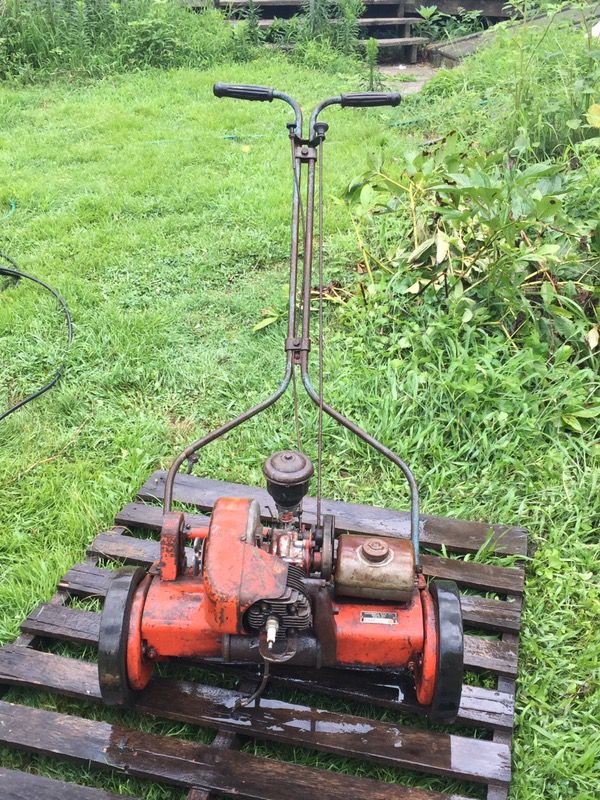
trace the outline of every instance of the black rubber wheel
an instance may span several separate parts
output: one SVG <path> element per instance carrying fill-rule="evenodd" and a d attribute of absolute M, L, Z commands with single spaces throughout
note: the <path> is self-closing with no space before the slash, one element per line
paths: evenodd
<path fill-rule="evenodd" d="M 147 572 L 143 567 L 136 568 L 123 568 L 117 571 L 110 584 L 105 600 L 100 625 L 98 647 L 98 672 L 101 695 L 106 705 L 128 705 L 132 703 L 135 694 L 128 684 L 126 660 L 130 613 L 135 591 Z"/>
<path fill-rule="evenodd" d="M 456 718 L 460 704 L 464 671 L 464 653 L 462 617 L 459 591 L 455 582 L 447 580 L 432 580 L 429 585 L 429 590 L 434 600 L 438 627 L 438 670 L 435 691 L 429 714 L 432 720 L 443 722 L 452 722 Z"/>

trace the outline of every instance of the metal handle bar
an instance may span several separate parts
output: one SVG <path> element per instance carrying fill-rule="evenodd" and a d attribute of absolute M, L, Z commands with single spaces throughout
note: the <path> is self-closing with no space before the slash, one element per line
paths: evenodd
<path fill-rule="evenodd" d="M 274 99 L 279 99 L 287 103 L 295 110 L 295 131 L 298 136 L 302 137 L 302 114 L 299 104 L 291 97 L 270 87 L 252 85 L 215 83 L 212 91 L 216 97 L 225 97 L 244 100 L 270 102 Z M 315 127 L 318 116 L 325 107 L 337 104 L 343 107 L 362 107 L 397 106 L 401 101 L 401 95 L 397 93 L 369 92 L 355 92 L 340 95 L 321 101 L 316 107 L 311 115 L 309 129 L 309 138 L 313 139 L 316 134 Z"/>
<path fill-rule="evenodd" d="M 255 101 L 271 102 L 275 99 L 281 100 L 291 106 L 294 111 L 295 117 L 295 131 L 297 135 L 301 137 L 303 124 L 302 117 L 302 112 L 298 103 L 291 96 L 270 87 L 265 87 L 253 85 L 216 83 L 213 87 L 213 94 L 217 97 Z"/>

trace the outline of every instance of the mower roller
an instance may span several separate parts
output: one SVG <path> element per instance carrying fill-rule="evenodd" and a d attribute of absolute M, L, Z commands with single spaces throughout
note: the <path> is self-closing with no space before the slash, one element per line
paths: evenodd
<path fill-rule="evenodd" d="M 259 699 L 271 671 L 286 665 L 311 668 L 332 667 L 361 670 L 367 683 L 373 670 L 406 672 L 413 683 L 416 699 L 433 720 L 452 721 L 459 708 L 463 674 L 463 636 L 460 600 L 456 584 L 446 580 L 425 580 L 420 563 L 418 489 L 411 470 L 399 456 L 323 401 L 323 149 L 328 126 L 318 118 L 328 106 L 356 107 L 397 106 L 401 99 L 397 93 L 350 93 L 319 102 L 310 118 L 308 138 L 304 138 L 301 106 L 288 95 L 263 86 L 215 84 L 216 97 L 269 102 L 280 100 L 292 107 L 295 119 L 287 125 L 291 147 L 293 182 L 288 328 L 285 343 L 285 376 L 276 391 L 265 400 L 187 447 L 174 461 L 166 478 L 159 558 L 150 568 L 120 569 L 110 583 L 101 619 L 98 662 L 101 693 L 107 705 L 128 705 L 149 684 L 155 663 L 176 658 L 261 664 L 264 670 L 261 685 L 241 706 Z M 263 471 L 276 512 L 265 519 L 256 500 L 237 497 L 219 497 L 206 527 L 190 527 L 185 514 L 172 508 L 174 479 L 184 462 L 194 465 L 199 450 L 274 404 L 291 385 L 295 394 L 297 371 L 304 388 L 318 409 L 317 521 L 303 521 L 302 505 L 314 472 L 313 462 L 298 448 L 274 453 L 264 462 Z M 330 416 L 396 465 L 406 478 L 411 498 L 411 537 L 359 534 L 336 530 L 334 516 L 321 513 L 322 446 L 323 414 Z M 316 390 L 309 377 L 310 329 L 316 175 L 319 179 L 318 206 L 319 256 L 319 382 Z M 303 264 L 301 286 L 297 285 L 301 240 Z"/>

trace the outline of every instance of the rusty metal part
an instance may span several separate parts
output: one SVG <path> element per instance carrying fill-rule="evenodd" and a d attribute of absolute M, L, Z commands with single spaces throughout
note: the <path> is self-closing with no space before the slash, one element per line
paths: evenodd
<path fill-rule="evenodd" d="M 260 636 L 256 635 L 249 636 L 243 635 L 229 635 L 223 638 L 223 660 L 229 662 L 263 663 L 264 659 L 261 650 Z M 286 659 L 286 663 L 296 666 L 321 667 L 321 647 L 315 636 L 303 634 L 294 637 L 294 645 L 295 651 L 290 659 Z M 271 657 L 269 661 L 275 661 L 275 657 Z M 281 645 L 283 649 L 288 645 Z M 276 656 L 278 651 L 271 655 Z"/>
<path fill-rule="evenodd" d="M 386 560 L 390 554 L 390 548 L 382 539 L 375 538 L 365 541 L 360 549 L 360 553 L 368 562 L 375 563 L 379 563 Z"/>
<path fill-rule="evenodd" d="M 422 651 L 425 636 L 422 607 L 420 592 L 415 591 L 410 603 L 400 606 L 392 604 L 386 605 L 368 600 L 348 601 L 343 598 L 336 598 L 334 619 L 336 650 L 335 666 L 371 666 L 400 668 L 406 667 L 417 659 Z"/>
<path fill-rule="evenodd" d="M 184 517 L 183 512 L 168 512 L 164 514 L 160 540 L 161 554 L 159 565 L 162 580 L 173 581 L 185 570 L 185 552 Z"/>
<path fill-rule="evenodd" d="M 242 617 L 251 605 L 260 600 L 282 598 L 287 590 L 288 564 L 255 545 L 257 534 L 262 537 L 259 502 L 241 498 L 220 498 L 215 505 L 211 519 L 209 536 L 205 546 L 203 579 L 206 596 L 206 614 L 212 629 L 221 633 L 238 633 L 242 628 Z"/>
<path fill-rule="evenodd" d="M 135 591 L 129 615 L 129 628 L 127 640 L 127 679 L 131 688 L 135 690 L 141 690 L 147 685 L 152 675 L 154 664 L 146 655 L 147 648 L 142 637 L 142 617 L 148 591 L 154 576 L 148 572 Z"/>
<path fill-rule="evenodd" d="M 379 537 L 375 538 L 357 534 L 343 534 L 338 539 L 335 574 L 335 587 L 336 595 L 405 603 L 410 601 L 416 591 L 414 554 L 411 542 L 407 540 Z"/>

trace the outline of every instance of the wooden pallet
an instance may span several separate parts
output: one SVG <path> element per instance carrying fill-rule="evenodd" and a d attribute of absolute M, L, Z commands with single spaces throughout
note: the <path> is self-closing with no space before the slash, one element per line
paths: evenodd
<path fill-rule="evenodd" d="M 224 795 L 270 800 L 305 797 L 326 800 L 464 800 L 469 797 L 506 800 L 511 776 L 511 752 L 517 656 L 524 574 L 518 558 L 527 552 L 527 533 L 522 528 L 423 516 L 421 536 L 426 575 L 456 579 L 462 591 L 466 670 L 494 676 L 495 689 L 466 683 L 456 724 L 445 729 L 402 716 L 420 714 L 409 687 L 394 673 L 279 668 L 266 695 L 256 706 L 233 712 L 235 701 L 256 686 L 256 667 L 204 662 L 207 683 L 162 677 L 154 680 L 135 705 L 139 714 L 191 724 L 217 731 L 211 745 L 89 719 L 83 704 L 79 717 L 0 700 L 0 745 L 185 788 L 188 800 L 206 800 Z M 125 506 L 116 518 L 116 527 L 95 537 L 85 562 L 76 565 L 62 578 L 53 599 L 36 607 L 23 623 L 19 640 L 0 649 L 0 694 L 14 686 L 55 693 L 90 703 L 101 703 L 95 662 L 52 653 L 51 640 L 94 647 L 98 639 L 100 613 L 83 609 L 72 598 L 104 598 L 111 576 L 110 562 L 149 565 L 157 558 L 164 473 L 156 472 L 141 489 L 136 501 Z M 396 784 L 239 752 L 247 740 L 289 745 L 356 760 L 360 773 L 361 762 L 397 768 Z M 408 536 L 409 514 L 388 509 L 324 500 L 323 512 L 335 514 L 337 530 Z M 111 800 L 111 793 L 0 768 L 0 795 L 16 800 L 28 798 Z M 196 507 L 197 513 L 188 513 L 188 524 L 196 525 L 221 495 L 256 497 L 267 517 L 271 501 L 265 490 L 182 475 L 176 480 L 174 500 Z M 438 785 L 451 781 L 448 791 L 413 788 L 402 783 L 407 771 L 438 777 Z M 483 548 L 503 557 L 515 556 L 515 567 L 498 566 L 471 560 Z M 237 690 L 214 686 L 226 671 L 239 681 Z M 314 701 L 318 697 L 342 700 L 352 713 L 333 712 L 330 700 Z M 306 702 L 279 700 L 291 689 L 312 698 Z M 305 499 L 305 519 L 314 519 L 315 500 Z M 377 708 L 387 709 L 386 722 L 379 718 Z"/>

